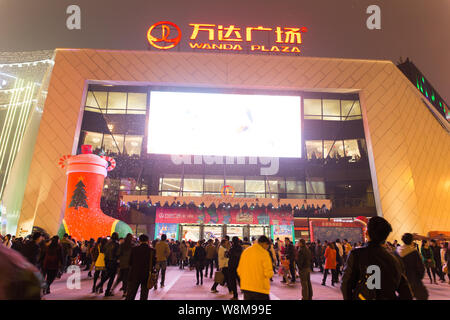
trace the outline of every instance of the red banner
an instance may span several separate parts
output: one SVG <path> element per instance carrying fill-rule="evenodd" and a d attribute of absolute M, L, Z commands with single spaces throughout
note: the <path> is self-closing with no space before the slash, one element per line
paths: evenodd
<path fill-rule="evenodd" d="M 293 225 L 293 216 L 291 212 L 277 211 L 271 211 L 267 209 L 244 210 L 242 209 L 194 209 L 170 208 L 166 209 L 162 208 L 157 208 L 156 213 L 156 223 L 178 223 L 209 224 L 250 224 L 285 225 Z"/>

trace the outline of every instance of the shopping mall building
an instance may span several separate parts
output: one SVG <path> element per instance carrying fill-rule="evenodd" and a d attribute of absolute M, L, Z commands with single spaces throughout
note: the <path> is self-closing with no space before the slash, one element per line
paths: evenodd
<path fill-rule="evenodd" d="M 2 197 L 2 231 L 26 236 L 36 226 L 51 234 L 57 233 L 63 217 L 66 195 L 66 173 L 57 165 L 61 156 L 79 154 L 82 145 L 92 145 L 94 150 L 102 150 L 117 161 L 117 167 L 109 173 L 104 185 L 101 205 L 104 212 L 128 223 L 137 234 L 144 232 L 156 237 L 165 231 L 171 238 L 190 239 L 228 235 L 249 236 L 264 234 L 272 236 L 318 239 L 313 233 L 325 230 L 335 235 L 357 237 L 362 231 L 351 222 L 357 217 L 384 216 L 393 226 L 392 238 L 399 239 L 404 231 L 426 235 L 430 231 L 450 231 L 450 123 L 446 120 L 447 110 L 438 113 L 431 99 L 419 90 L 422 83 L 413 84 L 392 61 L 302 57 L 298 54 L 196 50 L 181 52 L 162 50 L 140 51 L 119 51 L 84 49 L 58 49 L 44 62 L 49 62 L 41 73 L 43 79 L 33 109 L 14 162 L 10 166 Z M 21 75 L 17 75 L 5 101 L 10 104 Z M 10 61 L 2 70 L 14 72 Z M 37 67 L 30 63 L 26 68 Z"/>

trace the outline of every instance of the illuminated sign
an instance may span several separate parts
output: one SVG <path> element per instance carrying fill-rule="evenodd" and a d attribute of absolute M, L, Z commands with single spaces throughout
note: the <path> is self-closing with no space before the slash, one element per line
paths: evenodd
<path fill-rule="evenodd" d="M 162 21 L 155 24 L 150 27 L 147 33 L 147 38 L 150 44 L 156 48 L 166 50 L 174 47 L 180 42 L 182 33 L 179 27 L 175 24 L 171 22 L 167 21 Z M 177 32 L 176 37 L 170 38 L 169 37 L 171 34 L 172 26 Z M 160 28 L 160 36 L 155 35 Z"/>
<path fill-rule="evenodd" d="M 277 26 L 273 27 L 259 26 L 251 26 L 241 27 L 234 25 L 230 25 L 191 23 L 189 25 L 192 29 L 188 44 L 191 49 L 208 50 L 249 51 L 291 53 L 301 53 L 300 46 L 302 43 L 302 35 L 309 30 L 305 27 L 285 27 Z M 162 21 L 151 26 L 147 33 L 147 37 L 150 44 L 157 49 L 169 49 L 174 47 L 181 41 L 181 30 L 176 24 L 166 21 Z M 177 37 L 170 37 L 172 29 L 176 29 Z M 270 41 L 260 41 L 262 36 Z M 154 34 L 154 30 L 160 30 L 158 35 Z M 202 41 L 200 38 L 207 39 Z M 164 43 L 164 45 L 159 44 Z"/>
<path fill-rule="evenodd" d="M 235 193 L 234 187 L 227 185 L 226 185 L 222 188 L 221 193 L 223 197 L 228 196 L 229 196 L 231 192 L 231 198 L 232 197 L 234 197 Z"/>

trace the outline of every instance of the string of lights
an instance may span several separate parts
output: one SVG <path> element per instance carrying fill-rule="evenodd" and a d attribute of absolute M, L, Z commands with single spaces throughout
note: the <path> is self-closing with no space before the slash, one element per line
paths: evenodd
<path fill-rule="evenodd" d="M 39 64 L 50 64 L 54 65 L 55 62 L 51 59 L 46 59 L 44 60 L 32 61 L 26 62 L 22 62 L 8 63 L 0 64 L 0 68 L 9 67 L 19 67 L 19 68 L 32 66 L 36 66 Z"/>

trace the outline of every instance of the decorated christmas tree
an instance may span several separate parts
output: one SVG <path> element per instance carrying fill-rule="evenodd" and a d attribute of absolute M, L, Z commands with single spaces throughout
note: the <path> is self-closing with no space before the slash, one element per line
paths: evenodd
<path fill-rule="evenodd" d="M 86 187 L 84 183 L 83 182 L 83 178 L 80 178 L 79 182 L 76 185 L 76 187 L 73 193 L 71 203 L 69 204 L 69 208 L 73 207 L 78 210 L 78 207 L 83 207 L 88 208 L 88 206 L 86 200 L 87 199 L 85 187 Z"/>

